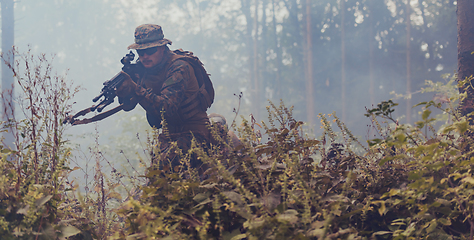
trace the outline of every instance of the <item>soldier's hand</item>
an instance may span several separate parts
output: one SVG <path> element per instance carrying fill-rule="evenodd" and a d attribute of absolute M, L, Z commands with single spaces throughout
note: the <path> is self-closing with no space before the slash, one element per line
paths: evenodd
<path fill-rule="evenodd" d="M 119 87 L 115 89 L 115 91 L 116 95 L 120 98 L 131 98 L 135 92 L 136 88 L 137 90 L 137 85 L 128 74 L 122 71 L 122 75 L 123 73 L 125 75 L 125 79 Z"/>
<path fill-rule="evenodd" d="M 127 112 L 130 111 L 134 109 L 138 103 L 135 99 L 129 97 L 123 98 L 125 97 L 118 97 L 120 105 L 121 104 L 123 104 L 123 110 Z"/>

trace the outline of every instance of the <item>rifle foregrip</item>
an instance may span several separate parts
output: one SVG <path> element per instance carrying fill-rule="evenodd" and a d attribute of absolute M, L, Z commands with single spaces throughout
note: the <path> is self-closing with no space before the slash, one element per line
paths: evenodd
<path fill-rule="evenodd" d="M 112 103 L 114 102 L 114 98 L 110 98 L 106 99 L 100 103 L 97 107 L 97 111 L 100 112 L 106 107 Z"/>
<path fill-rule="evenodd" d="M 113 90 L 113 88 L 119 87 L 125 79 L 125 74 L 121 72 L 117 73 L 112 79 L 107 82 L 107 86 L 108 90 Z"/>
<path fill-rule="evenodd" d="M 104 96 L 104 92 L 101 92 L 100 95 L 99 95 L 92 99 L 94 100 L 91 101 L 96 102 L 103 96 Z"/>

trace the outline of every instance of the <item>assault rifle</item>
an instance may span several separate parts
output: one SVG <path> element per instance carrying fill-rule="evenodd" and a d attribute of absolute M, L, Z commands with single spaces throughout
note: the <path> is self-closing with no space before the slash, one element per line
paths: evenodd
<path fill-rule="evenodd" d="M 121 63 L 123 64 L 122 71 L 118 73 L 113 77 L 103 83 L 103 87 L 99 95 L 92 99 L 93 103 L 99 101 L 99 103 L 88 108 L 82 110 L 77 113 L 73 116 L 68 116 L 62 123 L 70 123 L 73 125 L 87 124 L 88 123 L 98 121 L 116 113 L 124 108 L 124 104 L 120 104 L 120 105 L 112 109 L 102 113 L 102 110 L 112 103 L 114 102 L 116 96 L 115 91 L 123 82 L 126 78 L 126 76 L 123 72 L 127 73 L 131 77 L 133 81 L 137 82 L 140 74 L 144 71 L 143 65 L 138 62 L 132 63 L 136 55 L 131 51 L 121 59 Z M 78 120 L 77 118 L 85 115 L 88 113 L 96 111 L 96 109 L 99 114 L 91 118 Z"/>

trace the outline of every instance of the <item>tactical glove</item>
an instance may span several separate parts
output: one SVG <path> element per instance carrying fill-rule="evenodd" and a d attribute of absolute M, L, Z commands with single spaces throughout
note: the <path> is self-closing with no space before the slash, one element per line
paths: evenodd
<path fill-rule="evenodd" d="M 129 111 L 133 109 L 134 109 L 138 102 L 133 98 L 137 98 L 136 97 L 135 91 L 139 88 L 138 86 L 131 78 L 128 74 L 122 71 L 122 73 L 125 77 L 125 79 L 122 83 L 115 91 L 115 92 L 118 97 L 119 101 L 120 104 L 124 104 L 124 106 L 123 110 L 125 111 Z"/>
<path fill-rule="evenodd" d="M 125 98 L 129 99 L 134 96 L 133 95 L 138 86 L 137 85 L 128 74 L 122 71 L 121 74 L 122 74 L 126 77 L 125 78 L 120 86 L 117 88 L 115 90 L 116 95 L 120 98 Z"/>

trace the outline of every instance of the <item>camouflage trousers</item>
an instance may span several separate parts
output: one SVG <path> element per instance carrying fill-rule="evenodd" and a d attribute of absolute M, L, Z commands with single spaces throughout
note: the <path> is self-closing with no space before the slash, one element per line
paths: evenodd
<path fill-rule="evenodd" d="M 199 148 L 200 146 L 205 152 L 208 146 L 208 138 L 199 133 L 183 132 L 181 133 L 171 133 L 167 134 L 163 133 L 158 136 L 158 140 L 160 144 L 159 153 L 152 158 L 152 164 L 158 164 L 160 169 L 167 169 L 168 167 L 173 171 L 177 171 L 176 167 L 185 164 L 187 164 L 182 167 L 186 168 L 188 163 L 183 160 L 189 160 L 189 166 L 201 172 L 205 171 L 206 167 L 203 163 L 198 157 L 196 153 L 190 153 L 187 158 L 185 158 L 192 146 L 193 137 L 194 138 Z"/>

